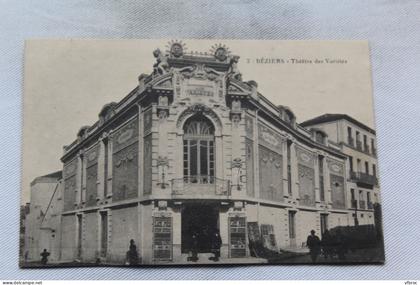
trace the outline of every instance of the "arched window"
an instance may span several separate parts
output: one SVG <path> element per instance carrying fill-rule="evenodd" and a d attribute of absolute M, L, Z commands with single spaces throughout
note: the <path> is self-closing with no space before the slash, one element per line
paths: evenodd
<path fill-rule="evenodd" d="M 202 115 L 194 115 L 185 122 L 184 129 L 183 153 L 184 169 L 184 182 L 205 184 L 214 182 L 214 169 L 215 165 L 214 142 L 214 127 L 211 121 Z"/>

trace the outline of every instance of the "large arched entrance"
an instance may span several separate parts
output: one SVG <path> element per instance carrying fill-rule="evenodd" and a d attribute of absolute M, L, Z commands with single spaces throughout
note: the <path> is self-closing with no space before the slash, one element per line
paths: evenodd
<path fill-rule="evenodd" d="M 215 128 L 211 121 L 202 114 L 195 114 L 185 121 L 183 128 L 184 133 L 183 140 L 183 167 L 184 187 L 190 189 L 190 193 L 194 193 L 194 200 L 184 201 L 182 211 L 182 244 L 181 249 L 183 253 L 187 253 L 191 251 L 194 243 L 193 238 L 193 234 L 196 238 L 196 243 L 197 251 L 202 253 L 211 251 L 211 245 L 213 238 L 215 232 L 219 230 L 219 204 L 209 200 L 201 199 L 201 195 L 209 194 L 208 189 L 212 189 L 216 182 L 215 173 Z"/>

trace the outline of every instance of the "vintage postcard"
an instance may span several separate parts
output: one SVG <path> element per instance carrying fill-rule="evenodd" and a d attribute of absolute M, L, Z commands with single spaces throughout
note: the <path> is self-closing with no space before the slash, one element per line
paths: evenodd
<path fill-rule="evenodd" d="M 321 264 L 384 263 L 380 191 L 368 43 L 363 41 L 299 41 L 191 40 L 173 39 L 169 40 L 28 40 L 25 48 L 23 157 L 20 258 L 20 267 L 115 265 L 119 266 L 225 264 Z"/>

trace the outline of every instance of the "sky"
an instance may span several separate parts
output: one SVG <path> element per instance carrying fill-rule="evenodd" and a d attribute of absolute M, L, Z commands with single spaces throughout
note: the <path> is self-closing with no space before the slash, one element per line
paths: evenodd
<path fill-rule="evenodd" d="M 62 166 L 60 159 L 63 153 L 63 146 L 70 144 L 75 138 L 80 126 L 91 125 L 97 120 L 100 109 L 107 103 L 120 100 L 130 92 L 138 83 L 137 79 L 140 74 L 152 72 L 155 60 L 152 53 L 155 48 L 165 51 L 170 40 L 74 40 L 30 40 L 25 43 L 24 76 L 24 91 L 23 110 L 24 114 L 22 168 L 22 204 L 29 201 L 29 184 L 36 177 L 60 170 Z M 291 108 L 300 122 L 325 113 L 345 113 L 373 128 L 374 124 L 369 48 L 367 42 L 361 41 L 285 41 L 197 40 L 182 40 L 187 51 L 210 52 L 213 45 L 225 45 L 231 53 L 240 56 L 239 67 L 244 81 L 255 80 L 258 84 L 258 91 L 277 105 L 285 105 Z"/>

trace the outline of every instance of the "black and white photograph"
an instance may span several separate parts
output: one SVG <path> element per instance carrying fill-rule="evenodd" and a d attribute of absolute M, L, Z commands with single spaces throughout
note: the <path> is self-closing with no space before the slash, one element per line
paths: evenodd
<path fill-rule="evenodd" d="M 196 265 L 257 264 L 381 264 L 385 261 L 383 239 L 381 195 L 373 105 L 369 46 L 367 41 L 288 41 L 168 39 L 164 40 L 26 40 L 24 64 L 23 137 L 20 251 L 20 268 L 48 267 Z"/>

